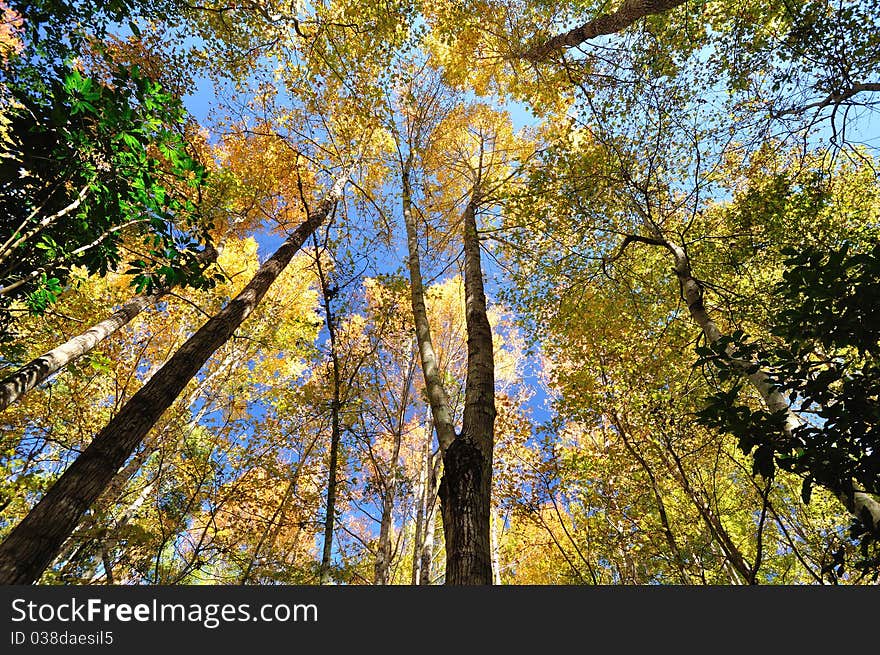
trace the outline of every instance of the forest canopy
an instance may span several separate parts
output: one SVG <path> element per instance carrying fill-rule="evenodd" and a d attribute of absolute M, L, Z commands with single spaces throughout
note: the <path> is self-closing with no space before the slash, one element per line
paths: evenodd
<path fill-rule="evenodd" d="M 317 1 L 0 0 L 0 584 L 219 584 L 590 585 L 875 584 L 880 576 L 880 66 L 879 0 L 615 0 Z"/>

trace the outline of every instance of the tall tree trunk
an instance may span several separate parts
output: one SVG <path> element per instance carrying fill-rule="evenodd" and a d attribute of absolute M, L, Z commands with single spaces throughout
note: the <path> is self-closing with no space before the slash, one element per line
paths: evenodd
<path fill-rule="evenodd" d="M 34 582 L 51 562 L 84 513 L 99 496 L 150 429 L 214 352 L 227 341 L 253 310 L 305 241 L 324 220 L 335 205 L 347 180 L 347 175 L 338 180 L 318 207 L 259 269 L 253 279 L 227 306 L 206 322 L 128 402 L 55 483 L 40 501 L 13 530 L 0 546 L 0 584 L 25 584 Z"/>
<path fill-rule="evenodd" d="M 376 559 L 374 565 L 374 585 L 386 585 L 390 583 L 390 571 L 392 560 L 394 555 L 392 546 L 393 528 L 394 488 L 396 484 L 396 471 L 392 471 L 390 480 L 386 482 L 387 487 L 383 493 L 383 499 L 379 538 Z M 395 453 L 399 452 L 399 438 L 395 445 Z M 394 469 L 396 469 L 396 457 L 393 461 Z"/>
<path fill-rule="evenodd" d="M 690 261 L 684 248 L 664 237 L 659 236 L 657 241 L 672 253 L 674 261 L 674 270 L 681 287 L 682 294 L 691 316 L 701 329 L 709 342 L 714 344 L 722 337 L 721 332 L 708 314 L 703 301 L 702 287 L 693 276 Z M 787 437 L 791 437 L 792 432 L 800 423 L 783 394 L 774 388 L 768 375 L 762 370 L 753 370 L 752 363 L 741 360 L 731 356 L 729 360 L 751 384 L 757 390 L 768 410 L 772 413 L 785 411 L 785 419 L 783 430 Z M 880 536 L 880 503 L 868 494 L 861 491 L 832 490 L 852 515 L 863 522 L 865 526 L 875 535 Z"/>
<path fill-rule="evenodd" d="M 410 182 L 411 159 L 407 159 L 403 167 L 402 176 L 402 192 L 403 214 L 407 234 L 408 252 L 408 265 L 410 277 L 411 302 L 422 369 L 428 398 L 439 443 L 443 450 L 449 447 L 456 438 L 449 399 L 442 382 L 435 352 L 425 303 L 418 242 L 418 230 L 413 212 L 412 193 Z"/>
<path fill-rule="evenodd" d="M 492 558 L 493 585 L 502 585 L 501 574 L 501 564 L 500 541 L 498 533 L 499 529 L 498 525 L 499 519 L 496 512 L 492 512 L 490 518 L 490 538 Z"/>
<path fill-rule="evenodd" d="M 414 529 L 410 584 L 414 586 L 420 584 L 420 568 L 419 563 L 421 551 L 423 544 L 423 534 L 425 522 L 425 500 L 427 484 L 426 469 L 424 455 L 424 451 L 430 452 L 430 442 L 426 440 L 418 478 L 416 486 L 416 513 Z"/>
<path fill-rule="evenodd" d="M 663 13 L 680 5 L 684 4 L 685 0 L 624 0 L 617 10 L 609 14 L 603 14 L 578 27 L 557 35 L 523 52 L 520 56 L 525 59 L 536 61 L 547 59 L 555 52 L 564 48 L 578 46 L 587 41 L 600 36 L 613 34 L 622 31 L 637 21 L 647 16 Z"/>
<path fill-rule="evenodd" d="M 475 213 L 479 200 L 476 190 L 464 211 L 463 220 L 465 294 L 465 310 L 468 351 L 464 409 L 461 432 L 443 453 L 444 472 L 440 487 L 440 495 L 446 545 L 446 584 L 455 585 L 492 584 L 490 532 L 490 506 L 495 411 L 494 396 L 494 363 L 492 334 L 487 315 Z"/>
<path fill-rule="evenodd" d="M 16 401 L 28 391 L 45 381 L 49 377 L 94 348 L 100 343 L 130 322 L 145 309 L 158 301 L 168 290 L 162 289 L 150 294 L 138 295 L 125 303 L 109 317 L 50 351 L 33 360 L 0 381 L 0 412 Z M 211 247 L 200 253 L 199 258 L 203 261 L 216 259 L 217 251 Z"/>
<path fill-rule="evenodd" d="M 426 389 L 442 454 L 444 472 L 439 491 L 446 546 L 446 583 L 453 585 L 492 584 L 489 523 L 495 412 L 494 397 L 494 367 L 492 333 L 487 315 L 475 213 L 480 201 L 477 183 L 463 214 L 463 235 L 465 258 L 465 310 L 468 347 L 468 358 L 462 433 L 455 434 L 449 400 L 441 380 L 433 347 L 426 309 L 418 248 L 418 234 L 413 211 L 409 176 L 412 162 L 411 157 L 402 165 L 402 190 L 403 212 L 407 233 L 412 308 Z"/>
<path fill-rule="evenodd" d="M 341 376 L 337 345 L 336 327 L 332 307 L 332 293 L 320 260 L 320 253 L 317 242 L 315 242 L 315 262 L 321 288 L 326 323 L 330 344 L 332 386 L 331 413 L 331 438 L 329 458 L 326 503 L 326 514 L 324 524 L 324 538 L 320 571 L 320 583 L 324 585 L 333 583 L 331 570 L 332 550 L 336 516 L 336 506 L 338 466 L 338 460 L 341 437 L 340 419 L 341 401 Z"/>
<path fill-rule="evenodd" d="M 438 506 L 440 467 L 442 463 L 442 455 L 438 452 L 429 454 L 427 462 L 428 474 L 425 504 L 425 526 L 422 546 L 419 558 L 420 574 L 419 585 L 430 585 L 432 581 L 436 519 Z"/>
<path fill-rule="evenodd" d="M 432 442 L 433 424 L 429 416 L 426 423 L 429 427 L 423 447 L 416 490 L 417 500 L 416 516 L 414 532 L 411 578 L 411 585 L 419 585 L 421 568 L 420 563 L 425 534 L 426 520 L 431 471 L 433 466 L 432 455 Z"/>

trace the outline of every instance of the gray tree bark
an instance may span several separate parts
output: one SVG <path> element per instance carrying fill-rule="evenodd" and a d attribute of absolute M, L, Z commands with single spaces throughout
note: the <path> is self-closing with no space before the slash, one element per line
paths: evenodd
<path fill-rule="evenodd" d="M 78 358 L 94 349 L 97 345 L 131 321 L 145 309 L 158 301 L 168 290 L 162 289 L 152 294 L 145 294 L 137 296 L 125 303 L 111 316 L 52 350 L 35 359 L 0 381 L 0 412 L 17 400 L 27 392 Z M 200 253 L 200 259 L 207 261 L 216 259 L 217 251 L 212 247 Z"/>
<path fill-rule="evenodd" d="M 673 256 L 675 273 L 681 286 L 682 296 L 685 301 L 691 316 L 701 329 L 709 342 L 714 344 L 721 338 L 722 334 L 707 312 L 704 304 L 702 287 L 693 276 L 689 259 L 686 252 L 682 247 L 668 239 L 658 236 L 656 243 L 667 248 Z M 758 392 L 770 413 L 785 411 L 784 433 L 790 437 L 792 432 L 800 423 L 783 394 L 774 388 L 766 372 L 759 370 L 751 372 L 752 363 L 741 360 L 731 355 L 729 360 L 751 384 Z M 838 491 L 834 493 L 851 514 L 864 523 L 873 534 L 880 536 L 880 503 L 870 495 L 861 491 L 856 490 L 850 492 Z"/>

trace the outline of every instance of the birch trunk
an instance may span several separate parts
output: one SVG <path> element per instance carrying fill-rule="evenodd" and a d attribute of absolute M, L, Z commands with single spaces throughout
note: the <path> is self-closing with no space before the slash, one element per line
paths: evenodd
<path fill-rule="evenodd" d="M 674 260 L 674 270 L 681 286 L 682 294 L 691 316 L 699 326 L 710 343 L 715 344 L 722 336 L 720 331 L 709 315 L 704 305 L 702 287 L 693 276 L 689 259 L 684 249 L 670 240 L 662 238 L 663 245 L 672 253 Z M 731 356 L 729 360 L 753 386 L 759 394 L 770 413 L 785 411 L 785 419 L 783 430 L 787 437 L 791 437 L 792 432 L 800 423 L 783 394 L 774 389 L 767 374 L 762 369 L 750 373 L 751 363 Z M 836 491 L 835 494 L 851 514 L 863 522 L 874 535 L 880 536 L 880 503 L 868 494 L 861 491 Z"/>
<path fill-rule="evenodd" d="M 35 359 L 0 381 L 0 412 L 18 399 L 23 395 L 78 358 L 92 350 L 100 343 L 130 322 L 146 308 L 156 303 L 168 290 L 160 290 L 152 294 L 139 295 L 124 303 L 120 309 L 104 320 L 52 350 Z M 203 260 L 214 260 L 217 252 L 213 247 L 201 252 L 199 258 Z"/>
<path fill-rule="evenodd" d="M 54 558 L 85 512 L 96 500 L 150 429 L 214 352 L 227 341 L 253 310 L 305 241 L 324 220 L 335 205 L 347 179 L 345 175 L 337 181 L 320 205 L 258 270 L 251 282 L 223 309 L 205 323 L 129 401 L 55 483 L 40 501 L 12 531 L 0 546 L 0 584 L 27 584 L 36 581 Z"/>
<path fill-rule="evenodd" d="M 498 518 L 496 513 L 492 512 L 490 519 L 490 532 L 492 561 L 493 585 L 502 585 L 501 574 L 501 570 L 500 547 L 498 531 Z"/>
<path fill-rule="evenodd" d="M 420 558 L 424 541 L 423 536 L 425 524 L 425 515 L 427 491 L 427 460 L 430 455 L 430 440 L 425 441 L 416 489 L 417 504 L 414 531 L 410 585 L 420 585 Z"/>
<path fill-rule="evenodd" d="M 0 410 L 4 409 L 17 400 L 29 390 L 41 383 L 76 359 L 89 352 L 105 339 L 130 322 L 146 308 L 154 304 L 165 292 L 159 292 L 154 294 L 137 296 L 127 302 L 116 312 L 106 319 L 98 323 L 79 335 L 35 359 L 0 381 Z"/>
<path fill-rule="evenodd" d="M 432 502 L 426 513 L 426 522 L 423 542 L 419 560 L 420 572 L 419 584 L 423 586 L 431 585 L 432 581 L 433 564 L 434 540 L 436 521 L 436 502 Z"/>

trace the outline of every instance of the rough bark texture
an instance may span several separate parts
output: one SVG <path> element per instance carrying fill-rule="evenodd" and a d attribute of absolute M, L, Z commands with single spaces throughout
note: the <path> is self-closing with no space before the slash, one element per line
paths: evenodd
<path fill-rule="evenodd" d="M 688 256 L 682 247 L 664 238 L 664 245 L 672 253 L 674 260 L 674 270 L 681 286 L 682 294 L 692 318 L 699 325 L 710 344 L 717 342 L 722 336 L 720 331 L 707 312 L 703 302 L 703 292 L 699 283 L 693 276 Z M 749 372 L 752 363 L 744 361 L 731 356 L 730 361 L 741 370 L 743 375 L 759 393 L 770 413 L 785 411 L 784 431 L 789 438 L 792 432 L 800 423 L 783 394 L 774 389 L 767 374 L 760 370 Z M 851 514 L 863 522 L 865 526 L 875 535 L 880 536 L 880 503 L 871 496 L 861 491 L 841 491 L 836 492 L 837 496 Z"/>
<path fill-rule="evenodd" d="M 490 528 L 490 504 L 495 411 L 494 396 L 494 361 L 491 328 L 487 316 L 475 212 L 478 200 L 473 197 L 463 215 L 465 266 L 465 308 L 468 348 L 467 373 L 462 431 L 443 453 L 444 471 L 440 492 L 447 555 L 446 584 L 455 585 L 492 584 Z"/>
<path fill-rule="evenodd" d="M 150 429 L 214 352 L 227 341 L 252 311 L 304 242 L 324 220 L 338 199 L 347 178 L 341 178 L 316 210 L 259 269 L 253 279 L 235 299 L 202 326 L 129 401 L 64 473 L 0 546 L 0 584 L 26 584 L 34 582 L 51 562 L 84 513 L 99 496 Z"/>
<path fill-rule="evenodd" d="M 612 34 L 622 31 L 637 21 L 647 16 L 663 13 L 685 3 L 686 0 L 625 0 L 617 10 L 609 14 L 604 14 L 578 27 L 553 37 L 533 47 L 522 54 L 521 57 L 535 62 L 546 59 L 555 52 L 564 48 L 573 47 L 600 36 Z"/>

